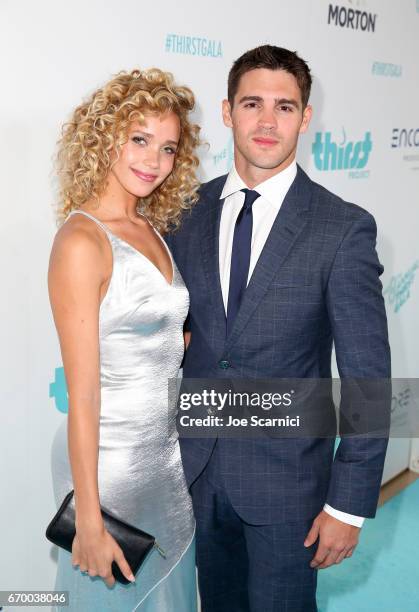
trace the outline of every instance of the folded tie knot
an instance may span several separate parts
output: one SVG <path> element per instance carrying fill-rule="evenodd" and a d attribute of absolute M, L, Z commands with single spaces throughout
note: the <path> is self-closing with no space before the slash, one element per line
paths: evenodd
<path fill-rule="evenodd" d="M 244 193 L 245 193 L 245 199 L 243 207 L 245 210 L 250 209 L 255 201 L 260 195 L 257 191 L 251 190 L 250 190 L 246 188 L 240 190 Z"/>

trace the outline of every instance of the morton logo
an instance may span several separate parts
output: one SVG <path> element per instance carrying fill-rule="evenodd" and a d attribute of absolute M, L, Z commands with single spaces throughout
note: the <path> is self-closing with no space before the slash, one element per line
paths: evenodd
<path fill-rule="evenodd" d="M 63 413 L 68 413 L 68 398 L 67 387 L 63 367 L 55 368 L 55 382 L 50 383 L 49 390 L 49 397 L 53 397 L 55 400 L 55 405 L 58 410 Z"/>
<path fill-rule="evenodd" d="M 342 127 L 342 140 L 339 144 L 333 141 L 331 132 L 317 132 L 315 135 L 315 140 L 312 146 L 312 151 L 316 168 L 321 171 L 350 170 L 349 174 L 350 178 L 366 178 L 369 174 L 369 170 L 364 170 L 367 164 L 372 147 L 371 132 L 366 132 L 363 139 L 355 142 L 351 141 L 347 141 L 346 132 Z"/>
<path fill-rule="evenodd" d="M 343 6 L 329 4 L 328 9 L 328 25 L 332 24 L 339 27 L 352 29 L 371 32 L 375 32 L 375 28 L 377 16 L 376 14 L 372 14 L 365 11 L 357 10 Z"/>
<path fill-rule="evenodd" d="M 388 301 L 396 314 L 406 301 L 411 297 L 410 290 L 415 278 L 416 271 L 419 267 L 419 260 L 416 260 L 408 270 L 404 273 L 400 273 L 394 276 L 392 276 L 388 285 L 382 293 L 388 297 Z"/>
<path fill-rule="evenodd" d="M 168 33 L 165 38 L 165 51 L 171 53 L 215 58 L 222 57 L 222 46 L 221 41 L 211 40 L 204 38 L 194 37 Z"/>

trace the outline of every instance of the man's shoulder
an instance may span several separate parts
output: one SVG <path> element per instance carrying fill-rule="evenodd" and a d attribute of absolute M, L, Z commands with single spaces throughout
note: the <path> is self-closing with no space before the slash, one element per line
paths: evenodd
<path fill-rule="evenodd" d="M 194 231 L 201 222 L 211 204 L 220 200 L 220 196 L 225 182 L 228 175 L 222 175 L 200 185 L 198 192 L 198 199 L 192 206 L 183 212 L 178 229 L 171 234 L 171 241 L 177 241 Z"/>
<path fill-rule="evenodd" d="M 372 214 L 367 210 L 361 206 L 352 202 L 346 200 L 331 191 L 322 185 L 310 179 L 311 183 L 313 196 L 313 202 L 316 216 L 339 222 L 347 222 L 351 223 L 358 220 L 365 219 L 374 220 Z"/>
<path fill-rule="evenodd" d="M 192 207 L 184 216 L 183 221 L 189 220 L 192 221 L 199 218 L 201 214 L 209 205 L 215 201 L 219 201 L 225 181 L 228 175 L 222 175 L 200 185 L 198 192 L 198 199 Z"/>
<path fill-rule="evenodd" d="M 207 198 L 214 197 L 219 198 L 221 194 L 222 190 L 227 178 L 228 174 L 224 174 L 213 179 L 209 181 L 202 183 L 199 189 L 200 200 L 203 200 Z"/>

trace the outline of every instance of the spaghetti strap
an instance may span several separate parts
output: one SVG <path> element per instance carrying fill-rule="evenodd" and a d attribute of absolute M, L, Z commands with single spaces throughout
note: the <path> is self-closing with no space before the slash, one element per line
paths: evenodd
<path fill-rule="evenodd" d="M 77 210 L 72 210 L 67 217 L 66 221 L 71 215 L 76 214 L 81 214 L 88 217 L 89 218 L 93 221 L 107 233 L 108 235 L 112 233 L 108 227 L 98 219 L 85 211 L 80 210 L 76 209 Z"/>
<path fill-rule="evenodd" d="M 146 220 L 165 249 L 169 257 L 172 269 L 171 272 L 171 281 L 168 281 L 161 271 L 151 260 L 135 247 L 112 231 L 109 227 L 90 214 L 81 210 L 77 209 L 70 212 L 66 220 L 73 214 L 77 213 L 85 215 L 92 220 L 105 231 L 111 244 L 115 242 L 125 245 L 125 247 L 130 249 L 131 252 L 135 252 L 136 256 L 140 257 L 148 263 L 163 279 L 169 286 L 173 287 L 175 272 L 175 264 L 169 248 L 161 235 L 146 217 L 142 215 Z"/>

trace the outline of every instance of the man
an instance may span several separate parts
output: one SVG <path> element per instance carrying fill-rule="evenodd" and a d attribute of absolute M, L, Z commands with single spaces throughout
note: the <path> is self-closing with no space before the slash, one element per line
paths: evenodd
<path fill-rule="evenodd" d="M 200 201 L 184 219 L 180 230 L 168 237 L 176 262 L 190 293 L 190 343 L 184 361 L 184 378 L 330 378 L 333 341 L 341 378 L 385 378 L 390 376 L 390 358 L 385 310 L 379 277 L 383 270 L 375 252 L 376 226 L 373 217 L 360 207 L 346 202 L 309 179 L 295 161 L 298 137 L 308 129 L 312 111 L 309 101 L 311 78 L 307 64 L 294 53 L 268 44 L 245 53 L 234 63 L 228 78 L 228 100 L 223 101 L 223 123 L 232 129 L 234 140 L 234 166 L 230 173 L 201 186 Z M 197 561 L 203 612 L 317 611 L 315 596 L 317 571 L 353 555 L 363 518 L 375 516 L 387 440 L 359 436 L 343 438 L 333 459 L 334 440 L 330 438 L 181 439 L 184 469 L 190 486 L 197 523 Z"/>

